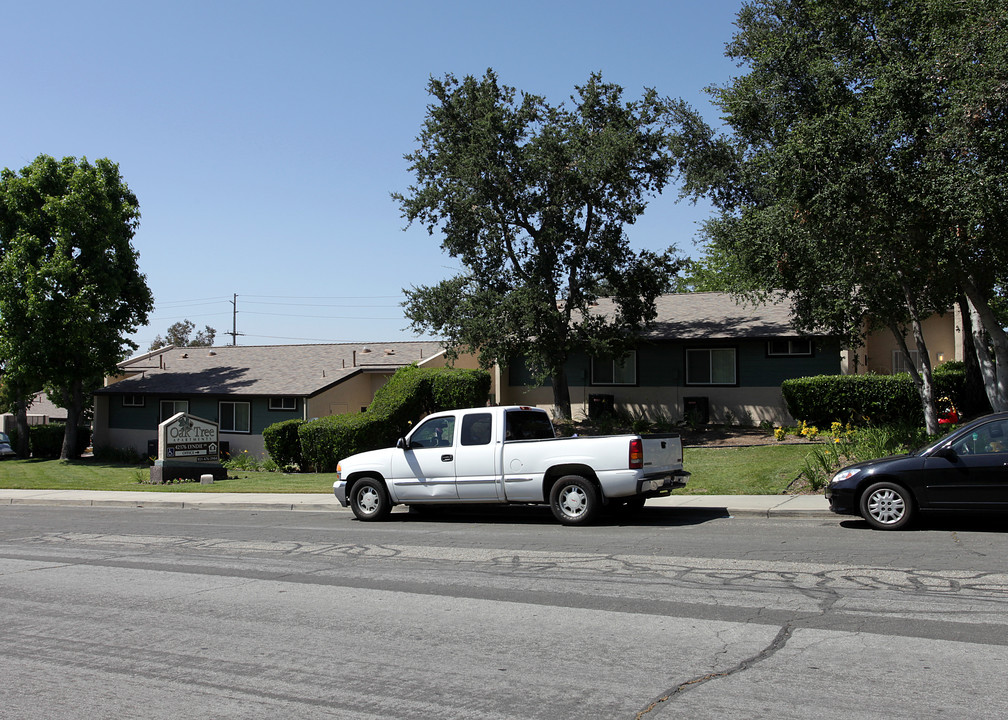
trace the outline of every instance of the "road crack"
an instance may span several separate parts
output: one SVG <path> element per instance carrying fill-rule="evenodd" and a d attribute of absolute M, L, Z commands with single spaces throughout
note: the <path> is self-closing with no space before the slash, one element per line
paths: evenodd
<path fill-rule="evenodd" d="M 696 677 L 686 681 L 671 689 L 653 701 L 646 707 L 637 713 L 636 720 L 641 720 L 661 705 L 689 690 L 712 680 L 724 678 L 746 670 L 768 659 L 785 646 L 792 635 L 793 629 L 793 623 L 788 623 L 782 627 L 773 640 L 768 646 L 758 653 L 741 661 L 734 666 L 725 670 Z"/>

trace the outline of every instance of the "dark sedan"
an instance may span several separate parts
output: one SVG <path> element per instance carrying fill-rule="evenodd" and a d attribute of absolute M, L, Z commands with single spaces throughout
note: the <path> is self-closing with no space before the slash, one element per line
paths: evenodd
<path fill-rule="evenodd" d="M 1008 412 L 985 416 L 961 427 L 942 438 L 911 454 L 869 461 L 848 466 L 834 475 L 826 489 L 826 497 L 833 512 L 860 516 L 877 529 L 899 529 L 910 523 L 920 511 L 941 510 L 1008 510 Z"/>

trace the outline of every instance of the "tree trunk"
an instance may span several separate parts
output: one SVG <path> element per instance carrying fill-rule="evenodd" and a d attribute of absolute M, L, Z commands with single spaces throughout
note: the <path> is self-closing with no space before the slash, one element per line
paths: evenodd
<path fill-rule="evenodd" d="M 939 431 L 938 418 L 934 398 L 931 365 L 920 322 L 916 315 L 912 320 L 913 334 L 917 350 L 922 360 L 922 366 L 920 371 L 914 362 L 903 333 L 899 327 L 894 324 L 889 327 L 906 360 L 920 399 L 925 420 L 925 426 L 929 435 L 936 435 Z"/>
<path fill-rule="evenodd" d="M 17 402 L 14 409 L 15 421 L 15 426 L 17 430 L 16 451 L 21 458 L 28 458 L 30 455 L 30 443 L 29 428 L 27 418 L 27 414 L 28 402 Z"/>
<path fill-rule="evenodd" d="M 990 411 L 989 402 L 986 398 L 985 384 L 973 339 L 973 326 L 971 310 L 967 299 L 963 294 L 956 302 L 962 322 L 962 332 L 964 337 L 963 358 L 966 379 L 957 408 L 960 415 L 968 415 L 983 414 Z"/>
<path fill-rule="evenodd" d="M 902 273 L 899 272 L 906 308 L 911 320 L 911 326 L 916 348 L 921 360 L 920 370 L 914 362 L 905 342 L 905 337 L 894 322 L 890 327 L 898 344 L 907 360 L 911 375 L 919 394 L 924 416 L 926 430 L 929 435 L 937 435 L 939 431 L 938 420 L 933 387 L 932 367 L 928 350 L 924 339 L 921 316 L 915 295 L 907 284 L 902 281 Z"/>
<path fill-rule="evenodd" d="M 83 410 L 83 401 L 82 382 L 79 378 L 72 382 L 69 391 L 63 394 L 67 401 L 66 408 L 68 413 L 60 459 L 67 460 L 78 457 L 77 452 L 77 441 L 78 429 Z"/>
<path fill-rule="evenodd" d="M 565 369 L 562 364 L 559 368 L 555 369 L 551 377 L 552 388 L 555 411 L 558 417 L 568 419 L 572 419 L 572 413 L 570 395 L 568 381 Z"/>
<path fill-rule="evenodd" d="M 1008 410 L 1008 335 L 998 322 L 989 304 L 987 297 L 969 277 L 961 277 L 961 284 L 967 297 L 973 329 L 973 342 L 984 380 L 985 389 L 992 408 L 996 412 Z"/>

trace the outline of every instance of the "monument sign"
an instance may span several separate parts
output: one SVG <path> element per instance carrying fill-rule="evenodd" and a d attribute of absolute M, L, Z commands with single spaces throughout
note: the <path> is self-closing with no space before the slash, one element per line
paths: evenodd
<path fill-rule="evenodd" d="M 219 429 L 217 423 L 181 411 L 158 425 L 158 457 L 151 469 L 151 481 L 158 483 L 179 479 L 199 480 L 204 475 L 212 475 L 214 480 L 225 479 L 226 471 L 219 461 Z"/>

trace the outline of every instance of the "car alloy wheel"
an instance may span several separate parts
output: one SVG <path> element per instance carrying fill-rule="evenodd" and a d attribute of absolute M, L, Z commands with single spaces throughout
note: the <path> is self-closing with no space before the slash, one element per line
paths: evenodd
<path fill-rule="evenodd" d="M 862 515 L 869 524 L 878 529 L 897 529 L 903 527 L 910 521 L 913 514 L 913 506 L 911 497 L 906 489 L 894 483 L 886 482 L 881 482 L 873 485 L 866 490 L 861 502 Z"/>

